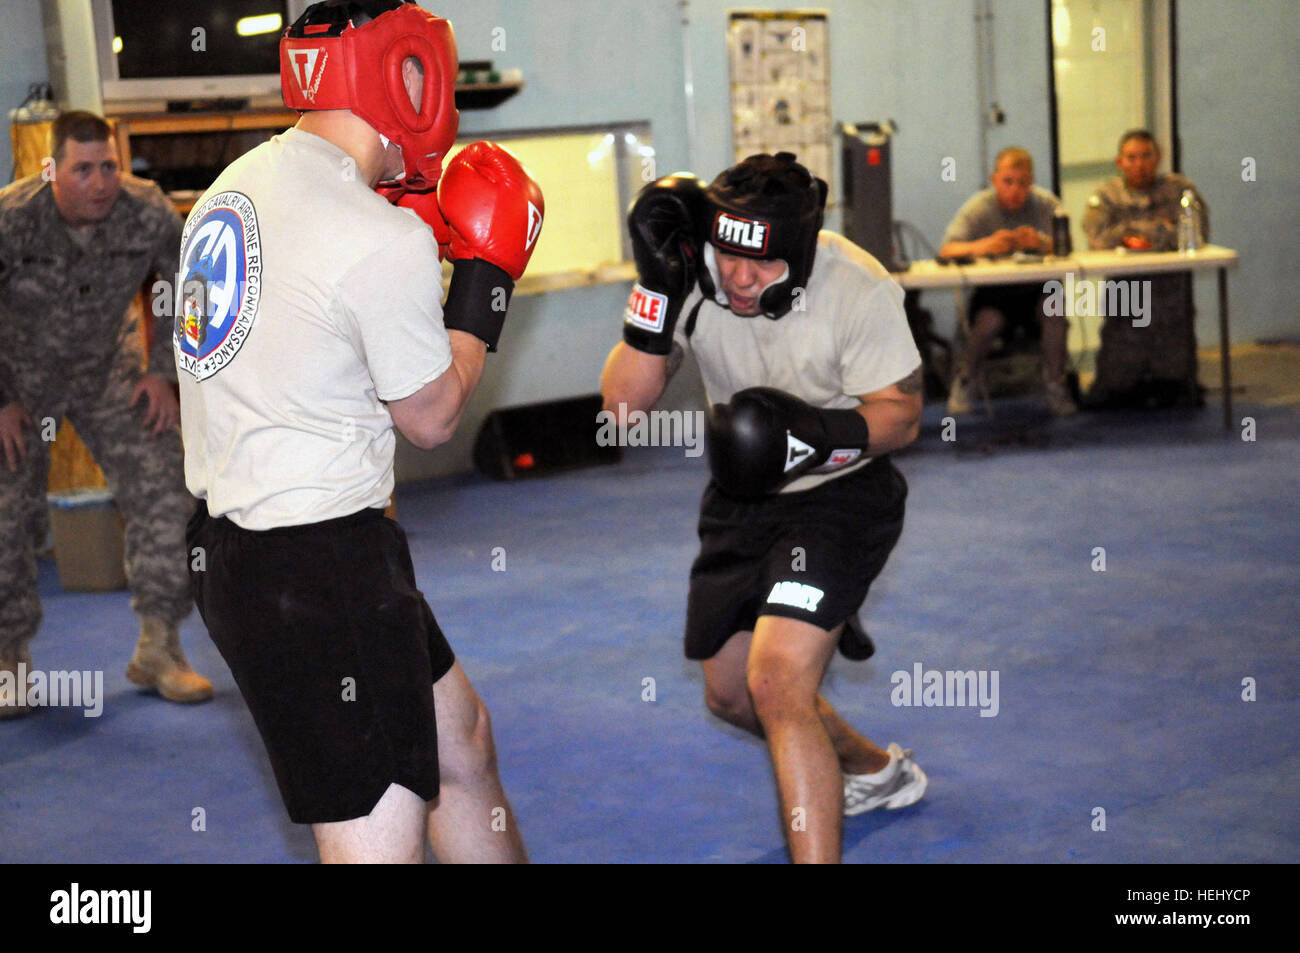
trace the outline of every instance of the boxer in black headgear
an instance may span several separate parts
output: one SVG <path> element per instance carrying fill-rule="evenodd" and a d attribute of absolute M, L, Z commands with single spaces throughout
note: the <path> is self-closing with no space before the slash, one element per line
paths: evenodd
<path fill-rule="evenodd" d="M 866 658 L 872 647 L 854 618 L 901 532 L 907 485 L 886 454 L 916 439 L 921 409 L 920 361 L 902 310 L 902 292 L 876 260 L 841 236 L 820 230 L 827 187 L 787 153 L 753 156 L 718 176 L 706 189 L 693 175 L 677 174 L 650 184 L 635 199 L 627 217 L 639 274 L 624 315 L 624 341 L 613 349 L 601 380 L 606 409 L 616 414 L 653 407 L 689 347 L 698 360 L 709 402 L 711 482 L 704 494 L 700 523 L 701 551 L 692 569 L 687 614 L 686 655 L 703 663 L 707 705 L 717 716 L 767 739 L 776 773 L 789 849 L 794 861 L 836 861 L 840 858 L 842 815 L 910 805 L 924 795 L 926 778 L 908 751 L 893 743 L 884 750 L 853 730 L 819 694 L 820 681 L 837 645 L 851 658 Z"/>
<path fill-rule="evenodd" d="M 813 267 L 827 193 L 827 185 L 796 162 L 793 154 L 784 152 L 774 155 L 756 155 L 721 173 L 704 192 L 706 212 L 704 253 L 700 281 L 705 294 L 715 298 L 724 308 L 730 305 L 717 277 L 717 253 L 756 260 L 783 261 L 787 266 L 783 277 L 763 289 L 759 303 L 761 313 L 774 320 L 786 316 L 797 301 L 797 289 L 805 288 Z"/>

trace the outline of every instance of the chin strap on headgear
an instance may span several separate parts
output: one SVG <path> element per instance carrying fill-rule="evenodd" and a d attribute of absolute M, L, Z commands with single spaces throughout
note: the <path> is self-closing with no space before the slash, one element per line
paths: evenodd
<path fill-rule="evenodd" d="M 310 6 L 284 34 L 280 43 L 280 71 L 284 105 L 297 111 L 348 109 L 401 149 L 405 169 L 403 183 L 412 192 L 433 189 L 441 174 L 443 158 L 455 140 L 459 116 L 454 100 L 458 58 L 451 24 L 411 3 L 394 0 L 327 0 Z M 403 63 L 411 56 L 419 62 L 423 72 L 419 112 L 414 108 L 402 78 Z"/>
<path fill-rule="evenodd" d="M 812 270 L 828 189 L 826 182 L 813 176 L 787 152 L 754 155 L 720 174 L 705 191 L 707 213 L 701 238 L 706 245 L 698 277 L 704 294 L 725 305 L 727 298 L 722 294 L 713 251 L 762 260 L 784 260 L 788 268 L 784 277 L 763 289 L 758 303 L 765 316 L 776 320 L 792 310 L 795 289 L 805 288 Z"/>

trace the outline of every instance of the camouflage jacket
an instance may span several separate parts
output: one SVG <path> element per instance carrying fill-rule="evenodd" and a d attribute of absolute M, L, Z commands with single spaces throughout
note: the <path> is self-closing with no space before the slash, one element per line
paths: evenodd
<path fill-rule="evenodd" d="M 1154 251 L 1173 251 L 1178 249 L 1177 223 L 1183 189 L 1195 189 L 1190 180 L 1178 173 L 1157 174 L 1151 189 L 1129 190 L 1120 176 L 1105 183 L 1089 197 L 1082 224 L 1092 250 L 1108 250 L 1119 246 L 1126 235 L 1138 235 L 1150 241 Z M 1209 240 L 1208 206 L 1197 191 L 1197 197 L 1201 199 L 1204 237 Z"/>
<path fill-rule="evenodd" d="M 144 280 L 152 273 L 174 283 L 183 221 L 155 183 L 123 174 L 121 191 L 107 218 L 90 229 L 85 247 L 73 237 L 57 209 L 50 184 L 37 173 L 0 189 L 0 406 L 34 387 L 58 386 L 59 377 L 107 366 L 123 358 L 140 362 L 140 331 L 129 306 Z M 154 336 L 148 357 L 148 373 L 176 381 L 170 317 L 154 317 Z"/>

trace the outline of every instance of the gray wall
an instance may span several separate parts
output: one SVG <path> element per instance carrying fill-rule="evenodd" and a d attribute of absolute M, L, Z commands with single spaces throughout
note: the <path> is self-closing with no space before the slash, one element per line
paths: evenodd
<path fill-rule="evenodd" d="M 675 0 L 429 0 L 425 4 L 454 22 L 462 58 L 492 58 L 499 67 L 523 70 L 525 91 L 493 111 L 462 113 L 462 131 L 483 138 L 499 130 L 650 120 L 662 172 L 688 167 L 709 178 L 729 162 L 728 82 L 724 32 L 728 7 L 780 9 L 797 3 L 691 0 L 686 28 Z M 1289 0 L 1180 0 L 1178 29 L 1179 99 L 1184 171 L 1195 180 L 1211 206 L 1214 239 L 1241 252 L 1243 264 L 1231 281 L 1234 341 L 1300 336 L 1300 313 L 1279 278 L 1300 253 L 1294 222 L 1300 219 L 1300 173 L 1293 162 L 1300 97 L 1294 64 L 1300 60 L 1300 39 Z M 896 119 L 901 131 L 895 141 L 894 215 L 918 226 L 934 244 L 957 206 L 987 179 L 980 150 L 975 63 L 975 0 L 822 0 L 830 16 L 833 113 L 836 120 Z M 484 382 L 452 444 L 426 455 L 405 446 L 399 454 L 399 473 L 407 478 L 464 469 L 480 420 L 492 408 L 596 391 L 603 358 L 617 340 L 626 284 L 517 298 L 499 352 L 490 358 Z M 1045 170 L 1049 162 L 1047 21 L 1043 0 L 1000 0 L 994 5 L 998 96 L 1008 121 L 989 133 L 989 153 L 1011 143 L 1028 147 Z M 0 37 L 0 89 L 15 106 L 29 83 L 46 77 L 37 0 L 4 0 L 5 29 Z M 683 28 L 694 73 L 698 137 L 694 156 L 689 155 L 683 85 Z M 1212 281 L 1198 280 L 1201 342 L 1217 341 Z M 698 380 L 687 369 L 667 397 L 673 407 L 699 400 Z M 951 296 L 930 294 L 926 300 L 944 328 L 952 326 Z M 1242 157 L 1257 159 L 1258 182 L 1241 182 Z M 957 182 L 942 182 L 939 165 L 946 156 L 956 159 Z M 505 50 L 492 50 L 495 29 L 504 28 Z"/>
<path fill-rule="evenodd" d="M 1295 162 L 1300 145 L 1300 29 L 1296 28 L 1296 5 L 1280 0 L 1224 3 L 1213 0 L 1178 0 L 1178 120 L 1183 170 L 1197 185 L 1209 205 L 1213 241 L 1239 251 L 1242 263 L 1229 279 L 1233 341 L 1300 337 L 1300 308 L 1294 295 L 1294 276 L 1300 256 L 1300 170 Z M 1197 283 L 1198 337 L 1204 343 L 1218 341 L 1216 284 L 1203 279 Z M 1242 160 L 1248 156 L 1256 160 L 1256 181 L 1242 181 Z"/>
<path fill-rule="evenodd" d="M 455 2 L 437 8 L 454 22 L 461 59 L 488 58 L 501 67 L 522 68 L 527 86 L 521 94 L 494 111 L 462 113 L 462 132 L 486 137 L 498 129 L 650 119 L 661 172 L 687 168 L 708 179 L 730 163 L 730 127 L 725 29 L 729 8 L 780 9 L 798 5 L 768 2 L 737 4 L 721 0 L 692 0 L 686 28 L 676 0 L 628 3 L 605 0 Z M 815 5 L 830 16 L 833 119 L 851 121 L 894 118 L 902 130 L 895 142 L 895 217 L 913 222 L 935 244 L 958 205 L 986 182 L 977 126 L 974 5 L 967 1 L 914 3 L 903 0 L 833 0 Z M 619 285 L 519 299 L 513 304 L 501 352 L 491 357 L 483 382 L 452 445 L 425 455 L 406 445 L 398 454 L 399 476 L 408 478 L 462 468 L 482 417 L 493 408 L 595 391 L 605 356 L 620 337 L 620 317 L 628 287 Z M 1004 0 L 996 6 L 995 28 L 1000 57 L 999 98 L 1009 121 L 989 134 L 990 154 L 1007 144 L 1022 144 L 1046 161 L 1050 148 L 1045 13 L 1039 0 Z M 688 39 L 695 90 L 697 139 L 694 156 L 689 155 L 683 82 L 683 29 Z M 663 401 L 664 406 L 701 406 L 703 396 L 695 369 L 689 362 Z M 955 320 L 950 294 L 926 299 L 943 328 Z M 957 181 L 941 181 L 941 163 L 947 156 L 956 159 Z M 492 51 L 493 29 L 504 27 L 506 50 Z M 827 227 L 839 227 L 839 212 L 830 213 Z"/>
<path fill-rule="evenodd" d="M 675 0 L 632 3 L 603 0 L 460 0 L 439 6 L 427 0 L 423 5 L 453 21 L 461 60 L 491 59 L 498 68 L 518 68 L 524 73 L 525 90 L 498 108 L 487 111 L 461 111 L 461 136 L 487 138 L 496 130 L 651 120 L 659 167 L 667 171 L 686 166 L 686 121 L 682 104 L 682 45 Z M 468 468 L 471 448 L 483 417 L 492 409 L 599 391 L 599 371 L 609 350 L 621 337 L 621 314 L 630 287 L 623 283 L 514 299 L 498 353 L 489 356 L 482 382 L 452 442 L 427 454 L 405 444 L 399 447 L 397 463 L 399 480 Z M 677 383 L 671 396 L 686 404 L 703 400 L 693 369 Z M 492 49 L 497 28 L 504 29 L 505 51 Z"/>
<path fill-rule="evenodd" d="M 3 12 L 0 22 L 0 110 L 7 124 L 9 111 L 22 103 L 30 84 L 49 81 L 45 53 L 45 45 L 39 0 L 0 0 L 0 8 Z M 0 182 L 8 183 L 13 175 L 12 151 L 8 148 L 0 149 L 0 171 L 4 172 Z"/>

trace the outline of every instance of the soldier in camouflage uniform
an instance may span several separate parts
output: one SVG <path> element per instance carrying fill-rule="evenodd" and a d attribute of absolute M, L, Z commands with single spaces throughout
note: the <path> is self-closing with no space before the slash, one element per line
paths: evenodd
<path fill-rule="evenodd" d="M 52 128 L 52 167 L 0 190 L 0 669 L 16 674 L 18 663 L 31 664 L 28 649 L 41 621 L 34 548 L 45 527 L 49 449 L 41 433 L 66 414 L 105 474 L 125 523 L 126 572 L 142 634 L 126 673 L 132 681 L 182 703 L 211 698 L 211 682 L 190 670 L 179 644 L 178 625 L 191 609 L 184 531 L 193 503 L 184 485 L 170 319 L 158 319 L 146 371 L 138 324 L 129 307 L 146 276 L 155 272 L 174 282 L 182 222 L 157 185 L 120 173 L 115 145 L 102 118 L 79 112 L 63 115 Z M 0 718 L 27 713 L 0 689 Z"/>
<path fill-rule="evenodd" d="M 1086 403 L 1095 408 L 1154 405 L 1203 406 L 1202 391 L 1197 379 L 1197 359 L 1191 277 L 1188 272 L 1132 276 L 1127 280 L 1150 281 L 1150 325 L 1136 328 L 1127 316 L 1107 319 L 1102 328 L 1096 378 Z M 1186 177 L 1174 173 L 1156 174 L 1161 152 L 1147 130 L 1131 130 L 1122 136 L 1116 163 L 1123 174 L 1100 187 L 1089 199 L 1082 224 L 1092 250 L 1106 250 L 1123 247 L 1136 251 L 1173 251 L 1178 249 L 1177 226 L 1181 195 L 1185 189 L 1196 189 Z M 1202 199 L 1204 235 L 1208 239 L 1208 211 Z"/>

